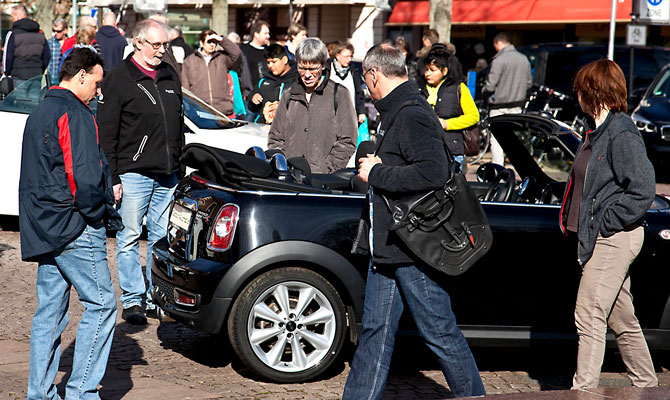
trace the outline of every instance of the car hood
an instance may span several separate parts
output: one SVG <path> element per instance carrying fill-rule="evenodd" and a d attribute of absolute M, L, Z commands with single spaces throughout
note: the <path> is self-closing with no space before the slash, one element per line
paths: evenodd
<path fill-rule="evenodd" d="M 641 103 L 647 103 L 644 106 L 641 104 L 636 113 L 657 125 L 662 125 L 670 122 L 670 98 L 666 97 L 657 96 L 646 99 Z"/>

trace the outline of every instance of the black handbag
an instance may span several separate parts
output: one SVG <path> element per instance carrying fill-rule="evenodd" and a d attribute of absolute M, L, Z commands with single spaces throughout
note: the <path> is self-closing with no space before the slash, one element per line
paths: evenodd
<path fill-rule="evenodd" d="M 493 237 L 486 215 L 478 199 L 461 173 L 454 173 L 442 188 L 395 201 L 391 201 L 382 195 L 392 215 L 393 222 L 390 228 L 402 241 L 413 254 L 430 266 L 448 275 L 461 275 L 490 250 Z"/>
<path fill-rule="evenodd" d="M 478 199 L 461 173 L 454 172 L 455 162 L 445 143 L 444 149 L 452 166 L 450 177 L 441 188 L 424 193 L 405 196 L 397 200 L 391 200 L 382 194 L 381 196 L 390 210 L 393 221 L 390 230 L 395 233 L 413 254 L 428 265 L 448 275 L 459 275 L 467 271 L 471 266 L 488 252 L 492 244 L 493 236 L 485 213 Z M 417 103 L 408 103 L 407 106 L 421 105 Z M 390 126 L 395 118 L 396 113 L 389 125 Z M 381 142 L 376 148 L 381 148 Z"/>

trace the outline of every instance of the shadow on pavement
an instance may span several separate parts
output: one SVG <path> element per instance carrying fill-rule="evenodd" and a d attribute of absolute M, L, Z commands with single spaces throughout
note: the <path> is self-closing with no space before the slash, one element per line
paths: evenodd
<path fill-rule="evenodd" d="M 133 334 L 147 328 L 147 326 L 136 326 L 125 323 L 121 323 L 116 325 L 112 346 L 105 375 L 101 382 L 102 387 L 99 392 L 103 398 L 111 400 L 118 400 L 123 398 L 133 387 L 131 372 L 134 365 L 147 365 L 147 363 L 143 358 L 144 352 L 136 339 L 132 338 L 129 334 Z M 68 347 L 62 352 L 59 371 L 66 373 L 58 384 L 57 382 L 58 392 L 64 399 L 66 385 L 71 375 L 75 341 L 72 341 Z M 105 387 L 114 387 L 113 391 Z"/>
<path fill-rule="evenodd" d="M 209 335 L 195 331 L 178 322 L 171 322 L 169 323 L 161 323 L 157 330 L 157 335 L 162 348 L 175 352 L 193 361 L 211 368 L 219 368 L 224 367 L 231 363 L 232 351 L 228 342 L 222 335 Z"/>

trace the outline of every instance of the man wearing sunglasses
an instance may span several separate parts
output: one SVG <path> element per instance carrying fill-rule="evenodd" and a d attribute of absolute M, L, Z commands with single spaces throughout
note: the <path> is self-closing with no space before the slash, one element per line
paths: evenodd
<path fill-rule="evenodd" d="M 52 25 L 52 36 L 47 42 L 50 50 L 51 58 L 47 70 L 51 85 L 57 84 L 59 81 L 58 77 L 59 67 L 61 63 L 62 51 L 61 52 L 62 45 L 67 36 L 67 22 L 61 18 L 57 18 Z"/>
<path fill-rule="evenodd" d="M 201 32 L 199 36 L 200 48 L 184 60 L 181 74 L 182 86 L 191 91 L 197 96 L 227 116 L 234 116 L 233 103 L 233 98 L 228 80 L 228 71 L 240 57 L 241 51 L 238 46 L 229 39 L 221 36 L 210 28 Z M 220 44 L 223 50 L 216 50 Z"/>
<path fill-rule="evenodd" d="M 110 164 L 115 199 L 126 229 L 117 234 L 117 266 L 123 311 L 122 318 L 132 324 L 147 324 L 142 298 L 151 288 L 151 248 L 156 241 L 166 235 L 169 207 L 177 181 L 176 173 L 180 170 L 179 158 L 184 140 L 181 89 L 177 72 L 162 60 L 169 44 L 166 29 L 158 22 L 148 19 L 137 24 L 133 36 L 134 53 L 118 64 L 105 78 L 98 104 L 98 114 L 100 141 Z M 139 251 L 139 237 L 142 230 L 142 222 L 145 215 L 148 234 L 148 250 L 146 271 L 147 287 L 143 277 Z M 157 317 L 157 311 L 148 296 L 145 311 L 150 316 Z"/>

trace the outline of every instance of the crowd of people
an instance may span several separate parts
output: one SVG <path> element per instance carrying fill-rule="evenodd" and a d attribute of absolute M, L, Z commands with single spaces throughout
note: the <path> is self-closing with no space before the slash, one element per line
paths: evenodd
<path fill-rule="evenodd" d="M 313 173 L 330 173 L 344 168 L 361 141 L 368 139 L 364 86 L 381 116 L 375 153 L 359 159 L 358 178 L 369 185 L 366 220 L 370 260 L 360 341 L 343 395 L 345 399 L 380 398 L 386 381 L 400 316 L 406 307 L 438 360 L 452 392 L 459 397 L 486 394 L 475 361 L 451 309 L 449 294 L 432 271 L 395 240 L 389 229 L 392 216 L 381 194 L 391 197 L 440 188 L 457 167 L 450 165 L 449 153 L 461 167 L 464 162 L 463 130 L 478 124 L 480 116 L 452 45 L 440 43 L 435 30 L 426 30 L 422 48 L 414 58 L 404 37 L 371 47 L 364 58 L 362 74 L 352 67 L 353 45 L 339 41 L 328 43 L 307 36 L 307 29 L 298 23 L 289 26 L 286 43 L 270 43 L 270 24 L 260 20 L 252 22 L 248 43 L 240 44 L 239 34 L 222 35 L 210 29 L 201 31 L 195 51 L 185 42 L 179 29 L 168 27 L 165 15 L 155 15 L 136 24 L 128 44 L 113 12 L 104 13 L 100 30 L 93 18 L 83 16 L 73 37 L 66 37 L 67 23 L 60 18 L 53 22 L 53 37 L 47 41 L 21 5 L 12 7 L 13 27 L 7 39 L 3 62 L 5 74 L 18 82 L 46 72 L 54 84 L 29 118 L 24 133 L 19 197 L 22 259 L 38 262 L 37 293 L 39 304 L 33 319 L 28 399 L 56 398 L 55 378 L 60 359 L 60 335 L 66 327 L 70 288 L 74 286 L 85 309 L 79 326 L 71 375 L 66 386 L 67 397 L 97 398 L 97 387 L 105 372 L 118 310 L 107 261 L 106 231 L 116 231 L 116 260 L 123 320 L 140 325 L 160 315 L 151 298 L 151 247 L 167 233 L 168 213 L 181 169 L 179 159 L 184 141 L 182 90 L 188 90 L 225 115 L 269 125 L 268 149 L 283 152 L 289 159 L 302 157 Z M 596 130 L 585 138 L 570 178 L 578 185 L 567 186 L 562 226 L 578 238 L 580 262 L 584 269 L 575 315 L 580 341 L 574 388 L 596 387 L 602 361 L 607 323 L 615 330 L 622 354 L 635 386 L 655 386 L 657 382 L 643 336 L 631 305 L 627 268 L 640 250 L 643 235 L 639 221 L 653 198 L 653 173 L 637 130 L 626 115 L 626 87 L 622 72 L 613 62 L 599 61 L 581 69 L 574 83 L 582 108 L 596 120 Z M 483 91 L 491 96 L 495 113 L 515 113 L 531 82 L 529 63 L 513 46 L 503 32 L 492 40 L 497 52 Z M 144 219 L 149 234 L 144 275 L 138 245 Z M 494 147 L 494 162 L 505 163 L 502 149 Z M 598 170 L 596 178 L 585 183 L 586 171 Z M 98 97 L 97 114 L 87 105 Z M 602 156 L 611 162 L 593 162 Z M 605 87 L 608 94 L 592 90 Z"/>

